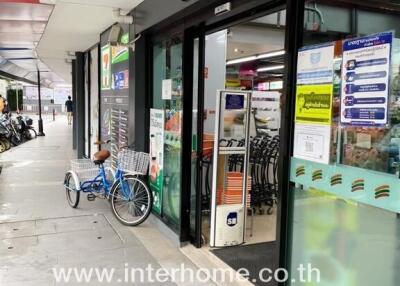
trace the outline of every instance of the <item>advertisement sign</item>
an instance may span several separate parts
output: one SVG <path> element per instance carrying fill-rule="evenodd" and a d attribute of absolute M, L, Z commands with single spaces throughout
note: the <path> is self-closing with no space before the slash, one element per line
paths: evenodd
<path fill-rule="evenodd" d="M 110 45 L 106 45 L 101 48 L 101 90 L 107 90 L 111 88 L 111 64 L 110 66 L 111 61 L 110 56 L 111 58 L 110 51 Z"/>
<path fill-rule="evenodd" d="M 296 95 L 296 100 L 295 121 L 302 123 L 310 123 L 314 124 L 331 125 L 332 105 L 333 84 L 325 84 L 323 85 L 309 85 L 297 86 Z"/>
<path fill-rule="evenodd" d="M 172 79 L 165 79 L 163 80 L 162 81 L 162 99 L 165 100 L 171 100 L 172 98 Z"/>
<path fill-rule="evenodd" d="M 297 84 L 300 85 L 318 84 L 323 83 L 328 83 L 332 82 L 333 72 L 332 62 L 334 57 L 334 47 L 332 43 L 321 45 L 304 47 L 299 50 L 298 57 Z"/>
<path fill-rule="evenodd" d="M 150 183 L 150 187 L 152 191 L 154 199 L 153 206 L 153 211 L 158 214 L 161 214 L 162 204 L 163 178 L 164 177 L 163 172 L 164 145 L 164 111 L 160 109 L 150 109 L 150 154 L 151 158 L 150 163 L 150 174 L 149 179 Z"/>
<path fill-rule="evenodd" d="M 328 164 L 330 159 L 330 146 L 332 117 L 333 83 L 334 49 L 333 42 L 328 44 L 310 46 L 300 49 L 298 56 L 296 100 L 295 115 L 294 157 L 316 162 Z"/>
<path fill-rule="evenodd" d="M 322 125 L 300 124 L 296 123 L 295 128 L 294 148 L 293 155 L 296 158 L 317 162 L 322 163 L 329 163 L 330 155 L 330 145 L 331 129 L 329 125 Z"/>
<path fill-rule="evenodd" d="M 126 61 L 129 59 L 129 50 L 127 47 L 121 46 L 112 46 L 111 50 L 112 58 L 111 63 L 114 64 Z"/>
<path fill-rule="evenodd" d="M 129 47 L 117 45 L 119 46 L 112 46 L 111 49 L 111 63 L 114 64 L 115 64 L 126 61 L 129 59 L 129 49 L 127 48 Z"/>
<path fill-rule="evenodd" d="M 111 49 L 111 63 L 114 64 L 126 61 L 129 59 L 129 48 L 126 46 L 129 42 L 129 33 L 126 33 L 122 35 L 121 39 L 121 43 L 125 45 L 120 45 L 112 46 Z"/>
<path fill-rule="evenodd" d="M 382 126 L 388 124 L 388 104 L 389 92 L 390 58 L 393 36 L 393 32 L 385 32 L 379 34 L 347 40 L 343 42 L 342 84 L 341 107 L 341 123 L 346 125 L 361 126 Z"/>
<path fill-rule="evenodd" d="M 118 90 L 127 89 L 129 86 L 129 71 L 127 70 L 123 70 L 125 71 L 120 71 L 113 74 L 113 80 L 112 89 Z"/>
<path fill-rule="evenodd" d="M 244 95 L 240 94 L 226 94 L 225 101 L 225 109 L 228 110 L 242 110 L 244 107 Z"/>

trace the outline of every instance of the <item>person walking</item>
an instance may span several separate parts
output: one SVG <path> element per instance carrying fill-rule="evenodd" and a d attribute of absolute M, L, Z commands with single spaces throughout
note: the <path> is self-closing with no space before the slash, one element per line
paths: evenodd
<path fill-rule="evenodd" d="M 68 121 L 68 125 L 71 125 L 72 124 L 73 110 L 73 103 L 71 99 L 71 96 L 68 96 L 68 100 L 65 103 L 66 108 L 67 112 Z"/>

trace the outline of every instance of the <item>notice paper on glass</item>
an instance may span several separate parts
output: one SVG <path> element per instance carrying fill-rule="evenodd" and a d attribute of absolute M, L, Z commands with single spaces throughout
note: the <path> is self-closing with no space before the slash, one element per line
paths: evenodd
<path fill-rule="evenodd" d="M 293 156 L 296 158 L 322 163 L 329 164 L 330 156 L 330 145 L 331 129 L 329 125 L 317 125 L 299 124 L 297 123 L 295 127 L 294 150 Z"/>
<path fill-rule="evenodd" d="M 166 80 L 162 80 L 162 99 L 165 100 L 171 100 L 172 98 L 172 79 L 164 79 Z"/>
<path fill-rule="evenodd" d="M 309 123 L 314 124 L 329 125 L 331 124 L 332 110 L 332 104 L 333 84 L 321 84 L 319 85 L 298 85 L 296 89 L 296 99 L 295 122 L 298 123 Z"/>
<path fill-rule="evenodd" d="M 305 85 L 327 83 L 332 83 L 333 79 L 333 67 L 334 51 L 334 47 L 332 43 L 328 43 L 323 45 L 308 46 L 300 49 L 298 54 L 297 75 L 297 85 Z"/>
<path fill-rule="evenodd" d="M 385 32 L 374 35 L 346 40 L 343 45 L 342 82 L 341 105 L 341 123 L 346 125 L 361 126 L 385 126 L 388 122 L 388 105 L 389 91 L 390 61 L 391 49 L 393 38 L 393 32 Z"/>

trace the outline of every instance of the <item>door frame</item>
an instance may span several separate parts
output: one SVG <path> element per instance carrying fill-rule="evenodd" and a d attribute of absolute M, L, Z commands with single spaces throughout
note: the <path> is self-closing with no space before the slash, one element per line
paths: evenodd
<path fill-rule="evenodd" d="M 182 186 L 185 186 L 187 191 L 182 193 L 182 202 L 186 202 L 181 207 L 182 212 L 181 217 L 189 219 L 186 221 L 182 221 L 182 231 L 186 229 L 185 234 L 188 240 L 198 248 L 201 248 L 202 222 L 202 165 L 201 160 L 203 153 L 202 147 L 203 135 L 204 107 L 204 78 L 205 46 L 205 25 L 202 23 L 197 26 L 193 26 L 185 30 L 184 35 L 184 51 L 183 55 L 184 61 L 183 71 L 184 75 L 184 95 L 183 116 L 183 148 L 182 152 L 183 156 L 182 172 L 189 173 L 189 175 L 182 176 Z M 196 144 L 197 148 L 196 153 L 195 205 L 191 206 L 192 178 L 192 165 L 193 115 L 193 78 L 195 74 L 193 61 L 194 57 L 194 41 L 198 38 L 198 65 L 197 69 L 198 83 L 197 87 L 198 91 L 197 100 L 197 140 Z M 190 230 L 190 214 L 194 206 L 195 210 L 195 231 L 193 235 Z"/>
<path fill-rule="evenodd" d="M 189 175 L 182 179 L 183 192 L 182 197 L 182 218 L 186 216 L 189 220 L 181 222 L 181 231 L 185 232 L 193 245 L 198 248 L 201 248 L 202 226 L 202 207 L 201 203 L 202 189 L 202 165 L 201 161 L 202 155 L 203 125 L 204 117 L 204 90 L 205 48 L 205 38 L 208 35 L 251 20 L 278 12 L 286 9 L 286 20 L 290 18 L 288 10 L 290 7 L 292 13 L 294 13 L 291 7 L 284 1 L 275 1 L 266 5 L 256 11 L 250 10 L 246 12 L 213 24 L 207 25 L 203 22 L 196 26 L 185 29 L 184 38 L 184 52 L 183 57 L 184 65 L 183 69 L 184 79 L 184 98 L 188 99 L 187 105 L 184 105 L 183 125 L 187 124 L 186 128 L 183 128 L 184 145 L 192 146 L 188 143 L 191 137 L 192 116 L 193 64 L 193 42 L 195 38 L 199 38 L 198 97 L 198 105 L 197 142 L 198 149 L 197 151 L 196 194 L 195 235 L 190 235 L 190 200 L 191 181 L 186 179 L 191 177 L 190 166 L 190 156 L 191 150 L 183 150 L 183 162 L 182 166 L 185 173 Z M 285 196 L 281 196 L 283 200 L 278 202 L 277 227 L 277 236 L 276 241 L 281 240 L 280 233 L 281 228 L 286 229 L 287 221 L 279 221 L 281 217 L 280 213 L 282 210 L 286 214 L 288 206 Z M 287 34 L 291 31 L 286 24 L 285 33 L 285 50 L 290 47 L 287 44 L 288 38 Z M 289 171 L 288 166 L 284 166 L 278 173 L 286 174 Z M 287 121 L 281 120 L 281 130 L 286 127 Z M 285 80 L 290 69 L 286 68 L 284 78 Z M 185 85 L 186 81 L 191 81 L 191 84 Z M 191 54 L 189 50 L 185 53 L 186 49 L 192 49 Z M 285 138 L 290 135 L 285 132 Z M 286 240 L 281 242 L 286 245 Z M 286 64 L 292 64 L 286 60 Z M 289 146 L 285 142 L 285 148 Z M 282 141 L 286 140 L 281 136 Z M 286 215 L 281 218 L 286 219 Z M 184 63 L 190 62 L 189 65 Z M 282 188 L 279 192 L 283 192 Z M 190 127 L 188 122 L 190 120 Z"/>

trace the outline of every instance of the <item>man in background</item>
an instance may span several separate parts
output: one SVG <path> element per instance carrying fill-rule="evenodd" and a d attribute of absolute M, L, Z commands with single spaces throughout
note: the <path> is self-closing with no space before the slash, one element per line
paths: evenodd
<path fill-rule="evenodd" d="M 66 108 L 67 112 L 68 121 L 68 125 L 71 125 L 72 123 L 73 107 L 73 103 L 71 99 L 71 96 L 68 96 L 68 100 L 65 103 Z"/>

